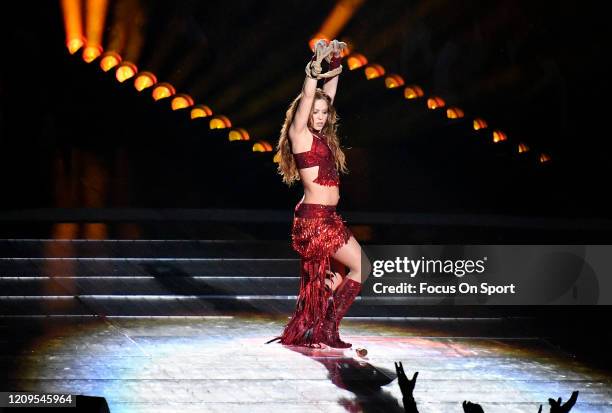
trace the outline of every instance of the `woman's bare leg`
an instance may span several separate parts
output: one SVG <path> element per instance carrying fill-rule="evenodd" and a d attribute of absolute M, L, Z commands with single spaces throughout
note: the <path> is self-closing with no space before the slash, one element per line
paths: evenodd
<path fill-rule="evenodd" d="M 331 257 L 349 268 L 349 271 L 347 277 L 355 281 L 360 283 L 363 281 L 363 277 L 367 277 L 371 269 L 371 265 L 369 259 L 365 257 L 363 264 L 365 267 L 362 268 L 362 248 L 354 237 L 355 236 L 351 236 L 347 243 L 337 250 L 336 253 Z M 333 285 L 332 288 L 334 289 L 339 285 Z"/>

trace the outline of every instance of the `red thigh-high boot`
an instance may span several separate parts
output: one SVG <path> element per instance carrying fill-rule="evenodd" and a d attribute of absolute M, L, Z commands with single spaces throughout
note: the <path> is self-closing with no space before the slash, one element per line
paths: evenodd
<path fill-rule="evenodd" d="M 340 285 L 333 294 L 333 302 L 329 303 L 323 327 L 326 339 L 322 342 L 330 347 L 339 348 L 350 348 L 352 344 L 341 340 L 338 329 L 340 322 L 357 296 L 361 289 L 361 283 L 355 281 L 349 278 L 345 277 Z"/>

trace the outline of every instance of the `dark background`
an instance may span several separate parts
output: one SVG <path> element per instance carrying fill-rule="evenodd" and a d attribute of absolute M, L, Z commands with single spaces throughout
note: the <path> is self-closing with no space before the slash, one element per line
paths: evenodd
<path fill-rule="evenodd" d="M 419 213 L 488 213 L 520 216 L 602 218 L 611 216 L 606 183 L 609 175 L 607 118 L 610 81 L 604 61 L 607 49 L 606 16 L 594 2 L 475 1 L 365 1 L 339 36 L 363 55 L 406 80 L 464 110 L 466 118 L 449 122 L 442 111 L 427 111 L 424 100 L 405 101 L 401 89 L 386 89 L 382 78 L 366 81 L 362 71 L 343 71 L 336 104 L 341 118 L 340 133 L 351 173 L 342 177 L 341 206 L 344 210 Z M 121 84 L 100 70 L 97 61 L 89 64 L 67 52 L 59 2 L 17 2 L 13 10 L 3 13 L 2 29 L 0 174 L 2 181 L 4 211 L 38 208 L 192 208 L 225 207 L 290 209 L 302 195 L 300 185 L 287 190 L 276 173 L 271 153 L 250 153 L 252 143 L 261 138 L 275 145 L 286 108 L 302 87 L 304 65 L 311 54 L 306 45 L 334 6 L 334 2 L 270 2 L 124 1 L 110 2 L 106 20 L 105 49 L 119 21 L 139 36 L 139 46 L 125 49 L 124 58 L 174 84 L 178 90 L 231 119 L 233 126 L 248 129 L 252 142 L 228 142 L 226 137 L 188 120 L 188 113 L 170 113 L 166 103 L 153 104 L 150 95 L 139 95 L 129 84 Z M 506 131 L 509 141 L 493 145 L 489 135 L 494 127 Z M 476 134 L 470 124 L 476 116 L 486 119 L 491 129 Z M 517 142 L 524 142 L 533 150 L 522 156 L 516 153 Z M 548 153 L 553 161 L 544 165 L 536 161 L 538 152 Z"/>

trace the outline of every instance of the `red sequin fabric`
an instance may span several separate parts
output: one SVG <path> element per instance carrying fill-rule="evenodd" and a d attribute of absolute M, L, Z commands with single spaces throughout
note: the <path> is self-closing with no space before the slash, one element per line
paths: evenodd
<path fill-rule="evenodd" d="M 311 131 L 313 138 L 312 146 L 309 151 L 297 153 L 293 154 L 297 168 L 301 169 L 310 167 L 319 166 L 317 178 L 312 182 L 327 186 L 339 186 L 339 176 L 337 171 L 333 154 L 327 143 L 324 135 Z"/>
<path fill-rule="evenodd" d="M 326 333 L 323 327 L 328 306 L 334 301 L 330 299 L 333 291 L 324 283 L 327 276 L 326 271 L 330 269 L 330 258 L 342 246 L 347 243 L 352 234 L 333 205 L 307 204 L 299 202 L 295 209 L 292 231 L 292 247 L 301 257 L 301 279 L 299 292 L 295 310 L 280 339 L 281 344 L 314 347 L 318 347 L 325 338 Z"/>

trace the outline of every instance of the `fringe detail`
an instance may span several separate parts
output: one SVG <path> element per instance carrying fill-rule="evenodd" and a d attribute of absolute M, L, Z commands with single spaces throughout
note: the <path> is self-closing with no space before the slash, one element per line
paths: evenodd
<path fill-rule="evenodd" d="M 352 234 L 340 216 L 334 211 L 329 211 L 325 216 L 313 218 L 303 218 L 295 217 L 293 222 L 292 231 L 292 247 L 304 260 L 329 258 L 332 255 L 342 246 L 347 243 Z"/>
<path fill-rule="evenodd" d="M 310 260 L 302 260 L 300 290 L 295 311 L 290 321 L 282 334 L 280 343 L 290 345 L 302 345 L 310 347 L 319 346 L 322 336 L 322 327 L 324 320 L 323 316 L 327 310 L 328 300 L 331 295 L 331 291 L 325 284 L 325 272 L 329 267 L 329 259 L 312 259 Z"/>
<path fill-rule="evenodd" d="M 322 209 L 315 212 L 318 217 L 310 218 L 294 217 L 292 232 L 292 247 L 302 256 L 300 273 L 301 277 L 300 288 L 295 310 L 280 339 L 281 344 L 292 345 L 299 345 L 311 347 L 319 347 L 326 334 L 324 327 L 326 313 L 331 302 L 332 290 L 324 284 L 327 276 L 326 271 L 331 269 L 330 264 L 330 258 L 351 236 L 351 232 L 345 225 L 341 217 L 334 211 Z"/>

